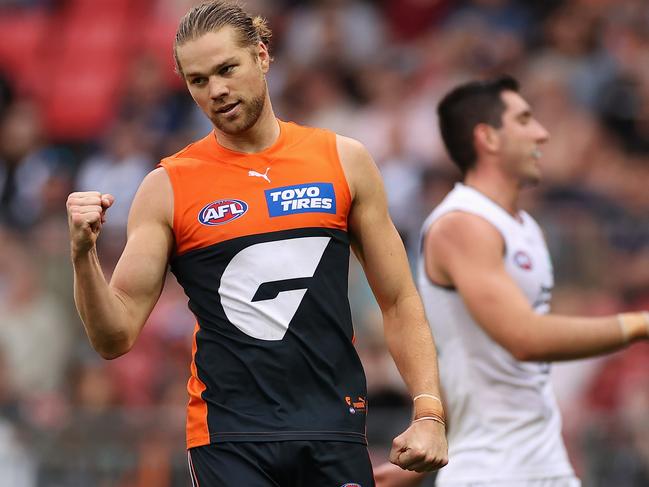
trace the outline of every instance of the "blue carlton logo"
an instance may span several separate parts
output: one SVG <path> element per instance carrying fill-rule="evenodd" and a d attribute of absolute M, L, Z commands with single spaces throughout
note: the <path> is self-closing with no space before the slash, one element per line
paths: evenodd
<path fill-rule="evenodd" d="M 302 213 L 307 213 L 311 212 L 320 213 L 336 213 L 336 202 L 333 184 L 329 183 L 309 183 L 305 184 L 271 189 L 265 191 L 266 199 L 270 217 L 274 217 Z"/>

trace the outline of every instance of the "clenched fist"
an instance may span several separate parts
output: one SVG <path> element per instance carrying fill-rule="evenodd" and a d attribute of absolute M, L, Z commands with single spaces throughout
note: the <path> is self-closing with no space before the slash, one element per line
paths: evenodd
<path fill-rule="evenodd" d="M 71 245 L 73 254 L 86 252 L 90 250 L 94 247 L 102 225 L 105 221 L 106 215 L 106 210 L 114 203 L 114 197 L 109 194 L 102 194 L 96 191 L 90 191 L 88 192 L 75 192 L 69 195 L 66 203 L 70 235 Z"/>
<path fill-rule="evenodd" d="M 444 426 L 434 421 L 414 421 L 407 430 L 393 440 L 392 447 L 389 458 L 390 462 L 406 470 L 418 472 L 424 472 L 436 470 L 448 464 L 448 450 Z"/>

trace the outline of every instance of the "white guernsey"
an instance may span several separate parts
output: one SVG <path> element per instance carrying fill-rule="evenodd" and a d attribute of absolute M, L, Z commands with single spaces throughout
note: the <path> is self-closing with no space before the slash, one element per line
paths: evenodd
<path fill-rule="evenodd" d="M 536 222 L 520 208 L 520 192 L 541 182 L 540 146 L 549 140 L 549 133 L 534 117 L 527 101 L 518 93 L 518 83 L 508 75 L 494 79 L 472 81 L 453 88 L 438 105 L 440 133 L 451 158 L 463 174 L 463 184 L 458 184 L 426 221 L 423 228 L 422 255 L 419 266 L 419 288 L 438 347 L 441 381 L 446 395 L 449 430 L 449 465 L 440 472 L 437 487 L 575 487 L 580 485 L 571 468 L 562 442 L 560 414 L 549 382 L 549 361 L 580 359 L 615 351 L 632 342 L 649 338 L 649 317 L 644 311 L 594 317 L 572 316 L 550 313 L 549 304 L 553 284 L 552 267 L 544 238 Z M 377 487 L 415 487 L 423 477 L 384 464 L 374 470 Z"/>
<path fill-rule="evenodd" d="M 539 477 L 569 476 L 573 474 L 561 437 L 561 418 L 549 380 L 549 363 L 521 362 L 491 338 L 471 317 L 461 297 L 454 289 L 437 285 L 427 277 L 423 256 L 418 265 L 418 284 L 437 345 L 441 379 L 448 417 L 449 464 L 439 472 L 438 485 L 446 485 L 453 482 L 485 482 L 503 479 L 529 479 Z M 504 264 L 507 271 L 523 292 L 537 313 L 547 313 L 554 280 L 550 257 L 540 228 L 531 216 L 522 210 L 516 219 L 494 202 L 476 190 L 459 183 L 423 224 L 423 235 L 437 219 L 450 212 L 467 212 L 485 219 L 499 231 L 505 243 Z"/>

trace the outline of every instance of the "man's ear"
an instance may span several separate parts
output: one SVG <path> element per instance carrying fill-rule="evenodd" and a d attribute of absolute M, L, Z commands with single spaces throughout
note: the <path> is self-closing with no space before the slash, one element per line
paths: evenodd
<path fill-rule="evenodd" d="M 268 72 L 270 65 L 271 57 L 265 44 L 260 41 L 257 46 L 257 56 L 260 62 L 261 68 L 264 73 Z"/>
<path fill-rule="evenodd" d="M 476 150 L 479 152 L 483 152 L 492 153 L 497 151 L 500 147 L 500 137 L 495 128 L 485 123 L 480 123 L 475 126 L 474 131 L 474 139 L 476 146 Z"/>

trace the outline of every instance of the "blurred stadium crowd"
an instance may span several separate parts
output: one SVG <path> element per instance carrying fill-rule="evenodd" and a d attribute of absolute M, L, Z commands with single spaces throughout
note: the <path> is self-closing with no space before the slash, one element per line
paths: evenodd
<path fill-rule="evenodd" d="M 0 387 L 0 487 L 172 487 L 188 485 L 184 444 L 184 422 L 192 321 L 184 295 L 172 277 L 133 351 L 109 363 L 92 352 L 74 308 L 65 211 L 66 194 L 74 190 L 100 190 L 117 196 L 99 241 L 107 276 L 122 249 L 129 204 L 142 178 L 161 159 L 211 130 L 173 73 L 171 47 L 178 19 L 194 2 L 187 0 L 0 0 Z M 537 117 L 553 134 L 542 155 L 544 183 L 526 194 L 526 208 L 543 224 L 553 257 L 556 276 L 554 311 L 592 315 L 649 307 L 649 3 L 645 0 L 310 0 L 249 0 L 243 4 L 268 18 L 274 32 L 269 86 L 276 111 L 282 119 L 328 128 L 363 141 L 373 155 L 384 177 L 392 215 L 414 262 L 419 224 L 459 176 L 447 159 L 437 133 L 435 103 L 453 83 L 504 71 L 518 77 Z M 587 486 L 649 486 L 649 347 L 641 344 L 609 357 L 554 367 L 553 378 L 564 414 L 564 428 L 573 463 Z M 350 291 L 359 351 L 365 365 L 370 393 L 369 438 L 373 456 L 384 459 L 392 437 L 409 421 L 409 399 L 383 344 L 380 317 L 357 263 L 351 263 Z"/>

